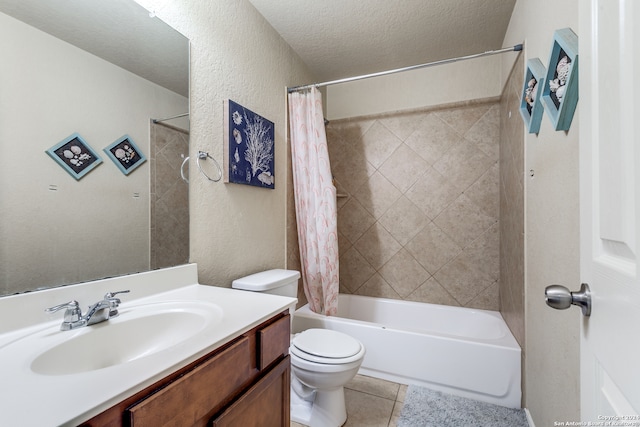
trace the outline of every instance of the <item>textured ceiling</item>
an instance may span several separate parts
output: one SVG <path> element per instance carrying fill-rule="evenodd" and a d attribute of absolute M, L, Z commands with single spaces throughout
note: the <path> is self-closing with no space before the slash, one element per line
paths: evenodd
<path fill-rule="evenodd" d="M 500 48 L 516 0 L 249 0 L 298 54 L 320 81 L 330 80 L 415 65 L 442 59 L 472 54 Z"/>

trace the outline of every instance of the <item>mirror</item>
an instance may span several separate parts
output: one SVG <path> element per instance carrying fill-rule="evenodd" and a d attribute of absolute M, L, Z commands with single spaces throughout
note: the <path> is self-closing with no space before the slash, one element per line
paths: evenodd
<path fill-rule="evenodd" d="M 3 54 L 0 78 L 0 142 L 4 154 L 0 162 L 0 296 L 149 270 L 188 262 L 188 186 L 180 178 L 180 166 L 188 151 L 188 118 L 162 120 L 188 112 L 188 39 L 158 19 L 132 0 L 0 0 L 0 50 Z M 80 148 L 82 159 L 96 165 L 79 178 L 45 152 L 74 134 L 78 134 L 93 153 Z M 103 151 L 124 136 L 133 142 L 145 159 L 134 170 L 120 167 Z M 133 161 L 137 157 L 133 154 L 123 161 Z M 162 119 L 155 125 L 151 119 Z"/>

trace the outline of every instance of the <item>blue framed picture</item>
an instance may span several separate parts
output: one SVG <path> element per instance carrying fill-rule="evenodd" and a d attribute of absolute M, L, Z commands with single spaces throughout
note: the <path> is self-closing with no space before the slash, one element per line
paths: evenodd
<path fill-rule="evenodd" d="M 525 72 L 524 85 L 522 92 L 520 108 L 520 112 L 529 133 L 538 133 L 540 128 L 541 121 L 543 113 L 543 107 L 540 101 L 544 84 L 544 80 L 546 75 L 546 71 L 544 66 L 538 58 L 528 59 Z"/>
<path fill-rule="evenodd" d="M 225 134 L 224 139 L 224 168 L 225 183 L 232 183 L 248 185 L 271 189 L 275 189 L 274 164 L 274 123 L 231 100 L 225 100 L 224 105 Z"/>
<path fill-rule="evenodd" d="M 142 152 L 130 136 L 124 135 L 103 150 L 119 169 L 123 173 L 127 175 L 145 162 L 146 158 Z"/>
<path fill-rule="evenodd" d="M 578 37 L 569 27 L 555 31 L 542 96 L 542 102 L 546 111 L 556 130 L 569 130 L 577 104 L 579 84 L 578 79 Z"/>
<path fill-rule="evenodd" d="M 86 142 L 78 133 L 74 133 L 47 150 L 46 153 L 58 163 L 68 173 L 77 180 L 79 180 L 96 167 L 102 163 L 102 159 Z"/>

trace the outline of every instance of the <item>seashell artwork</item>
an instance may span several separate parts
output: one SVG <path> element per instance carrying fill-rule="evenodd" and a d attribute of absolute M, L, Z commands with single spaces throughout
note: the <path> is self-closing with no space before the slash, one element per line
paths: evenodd
<path fill-rule="evenodd" d="M 520 112 L 529 133 L 538 133 L 543 112 L 543 109 L 540 100 L 543 84 L 545 80 L 546 71 L 541 61 L 537 58 L 532 58 L 527 61 L 526 71 L 524 80 L 523 91 L 521 95 Z"/>
<path fill-rule="evenodd" d="M 140 150 L 129 136 L 125 135 L 104 149 L 104 151 L 108 156 L 125 175 L 127 175 L 147 160 Z"/>
<path fill-rule="evenodd" d="M 554 79 L 549 81 L 549 88 L 551 92 L 556 93 L 556 97 L 560 103 L 563 96 L 564 96 L 565 90 L 560 90 L 565 86 L 570 72 L 571 66 L 571 61 L 568 56 L 561 51 L 561 55 L 564 54 L 560 59 L 556 67 L 556 75 Z M 560 91 L 560 94 L 557 93 Z"/>
<path fill-rule="evenodd" d="M 535 78 L 531 78 L 527 84 L 527 88 L 525 91 L 525 101 L 531 106 L 533 106 L 536 98 L 537 84 L 537 82 Z"/>
<path fill-rule="evenodd" d="M 558 63 L 556 68 L 557 74 L 557 79 L 560 85 L 565 85 L 568 77 L 571 65 L 570 59 L 565 55 Z"/>
<path fill-rule="evenodd" d="M 570 128 L 578 99 L 579 84 L 578 79 L 579 73 L 578 36 L 569 28 L 555 30 L 553 42 L 543 88 L 541 96 L 541 101 L 544 109 L 556 130 L 566 130 Z"/>
<path fill-rule="evenodd" d="M 71 175 L 77 180 L 81 178 L 103 161 L 90 147 L 79 134 L 74 133 L 59 143 L 47 150 L 46 153 L 51 157 Z"/>

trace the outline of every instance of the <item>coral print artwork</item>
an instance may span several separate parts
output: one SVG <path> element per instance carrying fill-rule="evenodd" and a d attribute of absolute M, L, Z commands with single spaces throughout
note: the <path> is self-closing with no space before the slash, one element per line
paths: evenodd
<path fill-rule="evenodd" d="M 274 123 L 229 99 L 225 104 L 225 140 L 224 145 L 225 151 L 224 155 L 225 165 L 225 182 L 249 185 L 273 189 L 274 185 Z"/>

